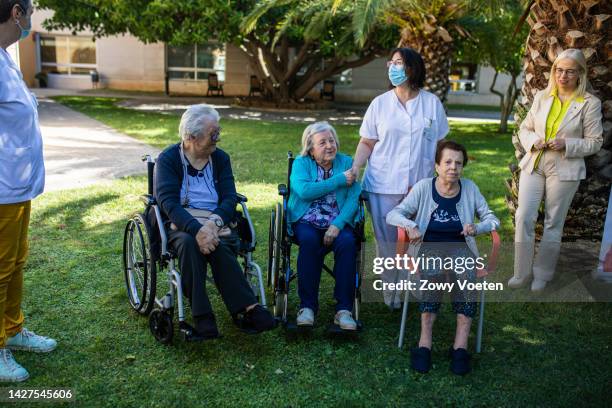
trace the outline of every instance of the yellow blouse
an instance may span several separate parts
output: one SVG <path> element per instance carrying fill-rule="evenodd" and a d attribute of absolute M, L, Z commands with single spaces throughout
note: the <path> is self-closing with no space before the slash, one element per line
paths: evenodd
<path fill-rule="evenodd" d="M 553 89 L 550 94 L 554 99 L 547 117 L 545 136 L 545 141 L 547 142 L 555 138 L 559 127 L 568 110 L 571 103 L 574 99 L 578 102 L 583 102 L 584 98 L 582 97 L 577 97 L 573 96 L 562 103 L 558 97 L 557 89 Z M 544 151 L 542 149 L 538 154 L 534 166 L 535 170 L 538 166 L 539 162 Z"/>

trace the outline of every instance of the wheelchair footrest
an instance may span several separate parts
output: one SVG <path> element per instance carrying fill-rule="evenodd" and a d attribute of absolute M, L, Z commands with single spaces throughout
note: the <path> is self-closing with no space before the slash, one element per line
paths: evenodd
<path fill-rule="evenodd" d="M 357 326 L 356 330 L 347 330 L 343 329 L 338 325 L 333 323 L 329 325 L 327 329 L 327 333 L 331 335 L 353 335 L 357 333 L 359 333 L 363 331 L 363 325 L 362 323 L 360 320 L 356 321 L 357 325 Z"/>
<path fill-rule="evenodd" d="M 221 335 L 215 336 L 202 336 L 198 333 L 195 330 L 192 326 L 185 322 L 179 322 L 179 330 L 184 341 L 189 342 L 199 342 L 207 340 L 211 340 L 216 339 L 221 337 Z"/>
<path fill-rule="evenodd" d="M 283 323 L 283 326 L 286 331 L 291 333 L 302 334 L 312 334 L 313 330 L 314 330 L 314 326 L 298 325 L 294 322 L 293 322 L 288 321 Z"/>

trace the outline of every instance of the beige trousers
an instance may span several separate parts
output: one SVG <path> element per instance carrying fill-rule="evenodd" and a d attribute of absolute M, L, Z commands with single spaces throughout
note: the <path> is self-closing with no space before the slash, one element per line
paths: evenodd
<path fill-rule="evenodd" d="M 564 223 L 570 205 L 581 181 L 560 181 L 556 169 L 557 160 L 562 153 L 548 150 L 542 155 L 538 168 L 530 174 L 525 171 L 520 172 L 518 206 L 515 218 L 515 241 L 514 276 L 520 279 L 533 275 L 537 280 L 552 281 L 560 251 Z M 545 215 L 543 235 L 534 261 L 535 229 L 539 206 L 544 196 Z"/>

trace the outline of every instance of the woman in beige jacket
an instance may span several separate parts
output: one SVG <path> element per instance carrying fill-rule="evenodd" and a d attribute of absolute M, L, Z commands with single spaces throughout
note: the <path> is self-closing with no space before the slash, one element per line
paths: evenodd
<path fill-rule="evenodd" d="M 548 87 L 536 94 L 532 106 L 520 128 L 519 139 L 526 152 L 519 164 L 521 171 L 519 186 L 518 208 L 516 214 L 514 275 L 508 282 L 508 287 L 515 288 L 526 286 L 533 274 L 532 291 L 541 291 L 553 277 L 560 250 L 564 222 L 570 205 L 581 180 L 587 176 L 584 157 L 597 153 L 602 146 L 602 117 L 600 100 L 586 91 L 587 81 L 587 68 L 584 56 L 579 49 L 567 49 L 558 55 L 552 66 Z M 544 230 L 537 256 L 534 261 L 535 227 L 539 206 L 544 196 L 545 211 Z"/>

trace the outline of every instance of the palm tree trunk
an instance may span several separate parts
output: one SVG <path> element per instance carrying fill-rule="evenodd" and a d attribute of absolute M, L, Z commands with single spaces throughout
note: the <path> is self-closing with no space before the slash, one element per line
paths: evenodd
<path fill-rule="evenodd" d="M 536 92 L 546 87 L 551 66 L 555 58 L 562 50 L 570 48 L 580 48 L 586 57 L 589 70 L 588 77 L 592 87 L 590 91 L 602 100 L 604 121 L 604 143 L 601 151 L 587 159 L 587 179 L 582 181 L 568 214 L 564 230 L 564 240 L 587 239 L 601 239 L 612 177 L 612 75 L 610 65 L 612 58 L 612 43 L 610 21 L 612 21 L 612 3 L 608 0 L 534 0 L 527 21 L 531 28 L 526 44 L 524 69 L 525 77 L 520 97 L 517 102 L 515 118 L 519 126 L 529 108 Z M 513 178 L 506 180 L 509 192 L 505 200 L 513 216 L 517 206 L 519 170 L 515 163 L 510 166 Z M 526 154 L 518 141 L 518 126 L 512 138 L 516 151 L 516 158 L 520 160 Z M 544 218 L 541 213 L 539 219 Z"/>

